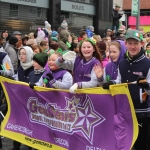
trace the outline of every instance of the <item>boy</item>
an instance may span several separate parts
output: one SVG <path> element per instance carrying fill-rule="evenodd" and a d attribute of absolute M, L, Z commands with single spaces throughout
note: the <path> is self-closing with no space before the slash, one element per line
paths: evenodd
<path fill-rule="evenodd" d="M 144 46 L 143 37 L 139 30 L 128 30 L 126 36 L 126 42 L 125 42 L 127 49 L 125 57 L 121 59 L 120 65 L 119 63 L 118 75 L 117 79 L 103 84 L 103 89 L 108 89 L 109 85 L 123 83 L 137 81 L 137 84 L 129 84 L 129 89 L 134 106 L 139 126 L 139 134 L 134 146 L 136 150 L 148 150 L 150 149 L 149 145 L 150 147 L 149 141 L 147 141 L 149 136 L 148 130 L 150 122 L 150 102 L 148 94 L 146 98 L 147 99 L 142 98 L 142 93 L 146 91 L 150 96 L 150 61 L 149 59 L 145 57 L 143 48 L 142 47 Z M 147 80 L 143 83 L 139 83 L 139 81 L 145 79 Z"/>

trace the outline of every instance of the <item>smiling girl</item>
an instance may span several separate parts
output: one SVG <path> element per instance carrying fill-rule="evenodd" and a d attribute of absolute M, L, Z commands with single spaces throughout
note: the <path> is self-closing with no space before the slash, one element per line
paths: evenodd
<path fill-rule="evenodd" d="M 97 87 L 98 83 L 97 78 L 93 69 L 93 67 L 97 64 L 101 64 L 101 56 L 99 51 L 97 47 L 94 42 L 90 39 L 87 38 L 87 39 L 80 42 L 79 51 L 79 56 L 76 56 L 76 53 L 71 51 L 68 52 L 58 59 L 57 58 L 56 64 L 61 68 L 65 68 L 72 71 L 73 73 L 74 81 L 74 85 L 70 88 L 70 92 L 73 93 L 78 87 L 78 89 L 85 88 Z M 103 79 L 102 74 L 99 80 L 103 83 Z"/>
<path fill-rule="evenodd" d="M 63 69 L 59 69 L 59 68 L 55 63 L 56 59 L 61 56 L 61 54 L 56 52 L 52 54 L 51 54 L 48 59 L 48 65 L 49 69 L 48 67 L 47 69 L 44 73 L 42 77 L 40 78 L 39 82 L 36 83 L 36 85 L 41 86 L 53 88 L 65 89 L 69 89 L 72 85 L 73 79 L 72 81 L 72 76 L 68 71 Z"/>
<path fill-rule="evenodd" d="M 124 41 L 118 40 L 110 43 L 109 51 L 109 55 L 111 59 L 111 63 L 110 61 L 106 66 L 104 70 L 104 80 L 108 82 L 108 81 L 113 80 L 115 80 L 117 78 L 118 72 L 118 67 L 121 60 L 123 58 L 126 51 L 126 47 Z M 98 79 L 99 78 L 101 77 L 101 72 L 103 71 L 101 67 L 98 65 L 94 67 L 94 70 Z"/>

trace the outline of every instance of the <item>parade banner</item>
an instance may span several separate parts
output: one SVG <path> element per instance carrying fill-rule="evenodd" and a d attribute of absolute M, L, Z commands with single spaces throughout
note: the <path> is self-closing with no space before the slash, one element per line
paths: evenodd
<path fill-rule="evenodd" d="M 111 86 L 110 90 L 105 90 L 100 87 L 98 88 L 77 90 L 76 94 L 72 94 L 65 90 L 45 88 L 36 86 L 34 90 L 29 87 L 26 83 L 15 81 L 1 77 L 0 80 L 6 96 L 8 105 L 8 111 L 1 125 L 1 135 L 10 138 L 37 149 L 42 150 L 50 150 L 48 149 L 57 150 L 130 150 L 136 140 L 138 133 L 138 126 L 132 101 L 126 84 Z"/>

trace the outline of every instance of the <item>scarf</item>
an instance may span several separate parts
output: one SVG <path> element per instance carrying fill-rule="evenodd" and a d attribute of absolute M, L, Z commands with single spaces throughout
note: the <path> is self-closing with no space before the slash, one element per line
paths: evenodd
<path fill-rule="evenodd" d="M 26 70 L 31 67 L 33 66 L 33 61 L 32 61 L 28 63 L 24 63 L 20 62 L 21 65 L 24 70 Z"/>
<path fill-rule="evenodd" d="M 34 70 L 34 74 L 40 74 L 45 72 L 45 69 L 44 68 L 40 70 Z"/>

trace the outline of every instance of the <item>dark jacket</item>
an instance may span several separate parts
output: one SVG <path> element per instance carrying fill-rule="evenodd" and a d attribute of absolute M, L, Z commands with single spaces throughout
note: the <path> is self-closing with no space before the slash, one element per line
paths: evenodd
<path fill-rule="evenodd" d="M 30 73 L 35 69 L 32 67 L 31 67 L 26 70 L 23 69 L 22 66 L 19 66 L 18 71 L 18 81 L 20 81 L 24 82 L 29 83 L 29 77 Z"/>
<path fill-rule="evenodd" d="M 150 60 L 144 56 L 143 50 L 141 50 L 141 52 L 131 60 L 129 59 L 127 55 L 122 59 L 119 65 L 119 69 L 121 77 L 121 82 L 123 83 L 136 81 L 139 75 L 141 75 L 145 77 L 147 77 L 147 82 L 149 82 L 150 70 Z M 149 115 L 150 115 L 150 110 L 149 112 L 150 106 L 150 96 L 147 96 L 147 97 L 146 101 L 143 101 L 141 96 L 144 91 L 145 93 L 145 89 L 135 84 L 129 84 L 128 86 L 131 96 L 134 106 L 135 110 L 138 115 L 136 116 L 139 116 L 139 114 L 142 114 L 143 117 Z"/>
<path fill-rule="evenodd" d="M 115 26 L 119 27 L 119 20 L 122 16 L 118 13 L 118 10 L 117 12 L 114 8 L 113 10 L 113 14 L 112 12 L 113 20 L 113 26 Z"/>
<path fill-rule="evenodd" d="M 29 81 L 30 83 L 34 83 L 38 82 L 41 77 L 42 76 L 44 72 L 41 72 L 37 74 L 36 75 L 35 71 L 32 71 L 29 76 Z"/>

